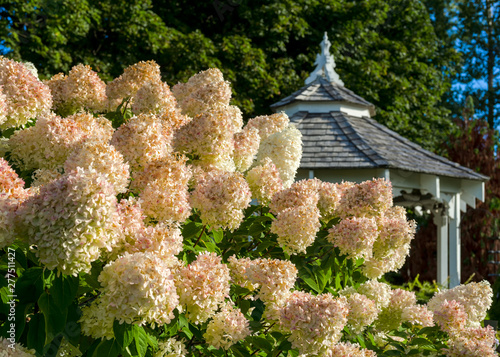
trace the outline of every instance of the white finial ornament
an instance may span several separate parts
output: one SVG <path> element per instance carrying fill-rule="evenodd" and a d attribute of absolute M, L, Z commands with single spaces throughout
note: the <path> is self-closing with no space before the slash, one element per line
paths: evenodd
<path fill-rule="evenodd" d="M 316 67 L 309 77 L 305 80 L 305 84 L 309 84 L 321 76 L 328 80 L 328 81 L 333 82 L 339 85 L 344 85 L 343 81 L 339 77 L 339 76 L 334 69 L 336 66 L 333 56 L 329 51 L 331 44 L 328 39 L 326 31 L 324 34 L 323 40 L 320 45 L 321 45 L 321 53 L 317 55 L 315 63 Z"/>

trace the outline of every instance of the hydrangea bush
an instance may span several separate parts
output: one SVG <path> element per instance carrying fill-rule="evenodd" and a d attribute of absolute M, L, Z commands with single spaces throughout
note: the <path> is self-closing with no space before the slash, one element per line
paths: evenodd
<path fill-rule="evenodd" d="M 414 292 L 393 288 L 380 280 L 384 273 L 398 270 L 405 263 L 416 224 L 406 219 L 405 209 L 393 206 L 391 183 L 379 178 L 361 183 L 329 183 L 314 179 L 293 182 L 301 157 L 301 134 L 284 113 L 255 117 L 244 124 L 240 110 L 230 104 L 231 88 L 218 69 L 209 69 L 171 88 L 161 80 L 159 67 L 153 61 L 137 63 L 106 85 L 89 66 L 79 65 L 42 83 L 26 65 L 0 57 L 0 128 L 2 132 L 0 167 L 0 298 L 0 356 L 147 356 L 156 357 L 205 356 L 436 356 L 495 356 L 495 331 L 481 326 L 491 302 L 492 292 L 488 282 L 472 283 L 437 293 L 426 305 L 419 305 Z"/>

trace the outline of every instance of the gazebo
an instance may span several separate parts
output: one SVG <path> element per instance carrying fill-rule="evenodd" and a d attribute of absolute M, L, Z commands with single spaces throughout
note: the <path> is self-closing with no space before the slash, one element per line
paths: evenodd
<path fill-rule="evenodd" d="M 289 96 L 272 105 L 272 110 L 276 112 L 284 111 L 301 132 L 303 136 L 303 154 L 296 179 L 311 178 L 316 177 L 324 181 L 337 182 L 344 180 L 359 182 L 382 177 L 392 182 L 394 199 L 395 204 L 415 208 L 417 212 L 424 210 L 433 212 L 438 229 L 437 256 L 438 275 L 437 283 L 453 287 L 460 284 L 461 267 L 460 232 L 460 212 L 465 210 L 467 205 L 475 207 L 476 199 L 484 200 L 484 184 L 489 178 L 430 152 L 404 138 L 371 118 L 375 113 L 375 106 L 346 88 L 335 71 L 335 61 L 328 51 L 331 45 L 325 33 L 321 46 L 321 53 L 317 55 L 315 69 L 305 81 L 305 86 Z"/>

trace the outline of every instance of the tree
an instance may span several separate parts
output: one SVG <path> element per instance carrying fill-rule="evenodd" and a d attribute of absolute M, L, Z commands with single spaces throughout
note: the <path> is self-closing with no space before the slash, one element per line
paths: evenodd
<path fill-rule="evenodd" d="M 465 86 L 463 93 L 463 97 L 468 95 L 473 96 L 479 117 L 487 121 L 490 128 L 495 128 L 498 124 L 500 97 L 500 83 L 498 79 L 500 63 L 500 2 L 492 0 L 476 0 L 472 1 L 458 1 L 458 13 L 460 22 L 458 27 L 459 47 L 464 59 L 464 65 L 459 78 L 459 83 Z"/>
<path fill-rule="evenodd" d="M 48 76 L 68 69 L 80 62 L 91 65 L 106 79 L 118 76 L 123 68 L 140 60 L 154 59 L 161 66 L 164 79 L 171 84 L 186 80 L 195 73 L 208 67 L 218 67 L 233 84 L 234 103 L 241 107 L 247 117 L 267 113 L 269 105 L 300 88 L 311 70 L 324 31 L 328 32 L 340 74 L 347 86 L 377 106 L 377 120 L 427 148 L 436 150 L 452 126 L 440 101 L 451 85 L 449 77 L 443 69 L 456 59 L 456 53 L 442 50 L 426 9 L 420 1 L 372 0 L 360 3 L 343 0 L 259 1 L 234 1 L 224 0 L 208 2 L 137 0 L 126 5 L 108 1 L 82 0 L 78 2 L 59 0 L 40 0 L 29 5 L 15 1 L 9 2 L 0 10 L 0 18 L 4 29 L 0 37 L 11 51 L 9 57 L 43 64 L 42 74 Z"/>

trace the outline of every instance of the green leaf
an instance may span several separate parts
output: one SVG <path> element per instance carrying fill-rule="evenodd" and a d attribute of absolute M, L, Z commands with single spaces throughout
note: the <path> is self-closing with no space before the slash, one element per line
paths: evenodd
<path fill-rule="evenodd" d="M 121 353 L 121 349 L 119 343 L 114 339 L 110 339 L 112 340 L 102 340 L 94 351 L 92 355 L 92 357 L 116 357 Z"/>
<path fill-rule="evenodd" d="M 270 352 L 273 350 L 273 347 L 269 341 L 263 336 L 257 336 L 259 337 L 254 337 L 251 339 L 251 343 L 260 349 L 264 351 L 269 353 Z"/>
<path fill-rule="evenodd" d="M 54 300 L 56 304 L 60 306 L 61 309 L 64 309 L 69 306 L 75 297 L 78 290 L 79 282 L 79 277 L 61 275 L 60 276 L 55 278 L 52 286 L 50 289 L 50 293 Z"/>
<path fill-rule="evenodd" d="M 311 277 L 307 276 L 301 276 L 300 278 L 310 287 L 317 292 L 320 293 L 321 291 L 318 285 Z"/>
<path fill-rule="evenodd" d="M 220 229 L 212 231 L 212 233 L 215 243 L 221 243 L 223 239 L 224 235 L 224 233 L 222 229 Z"/>
<path fill-rule="evenodd" d="M 64 330 L 66 319 L 67 309 L 62 310 L 57 304 L 52 296 L 44 292 L 38 300 L 38 305 L 40 309 L 43 313 L 45 318 L 45 327 L 46 335 L 45 344 L 49 343 L 56 335 Z"/>
<path fill-rule="evenodd" d="M 43 354 L 43 350 L 45 343 L 45 335 L 46 337 L 45 328 L 45 324 L 44 315 L 40 313 L 33 315 L 28 324 L 27 347 L 30 349 L 35 349 L 39 354 Z"/>
<path fill-rule="evenodd" d="M 134 332 L 133 333 L 135 342 L 135 346 L 139 356 L 144 357 L 146 354 L 148 347 L 149 343 L 149 339 L 143 327 L 142 326 L 132 325 L 133 327 Z"/>
<path fill-rule="evenodd" d="M 198 236 L 203 228 L 203 224 L 199 222 L 193 222 L 193 221 L 188 223 L 184 226 L 182 230 L 182 234 L 185 239 L 190 239 Z"/>
<path fill-rule="evenodd" d="M 39 267 L 34 267 L 24 271 L 23 275 L 17 280 L 15 285 L 16 291 L 16 295 L 18 295 L 20 302 L 31 302 L 35 303 L 39 298 L 43 291 L 44 287 L 43 269 Z"/>
<path fill-rule="evenodd" d="M 128 347 L 134 338 L 134 336 L 133 325 L 128 324 L 124 323 L 120 323 L 119 321 L 115 320 L 113 324 L 113 330 L 116 341 L 118 342 L 122 349 L 126 349 L 127 345 Z"/>

